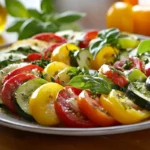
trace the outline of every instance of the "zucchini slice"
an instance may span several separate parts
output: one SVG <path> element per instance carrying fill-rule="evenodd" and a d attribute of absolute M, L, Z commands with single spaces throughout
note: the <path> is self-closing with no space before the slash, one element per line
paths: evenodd
<path fill-rule="evenodd" d="M 31 120 L 33 119 L 30 112 L 29 107 L 29 101 L 30 97 L 35 90 L 42 85 L 46 83 L 47 83 L 47 81 L 43 79 L 39 78 L 35 78 L 37 79 L 30 80 L 26 82 L 19 87 L 15 93 L 15 102 L 16 110 L 18 113 L 19 114 L 24 118 L 29 119 L 27 120 Z"/>
<path fill-rule="evenodd" d="M 81 67 L 85 67 L 89 68 L 90 62 L 92 57 L 89 51 L 87 50 L 80 50 L 77 56 L 77 62 L 79 66 L 79 67 L 83 68 Z"/>
<path fill-rule="evenodd" d="M 132 100 L 133 100 L 135 104 L 136 104 L 142 108 L 148 110 L 150 110 L 150 91 L 147 90 L 145 82 L 134 82 L 130 83 L 126 92 L 127 96 Z"/>

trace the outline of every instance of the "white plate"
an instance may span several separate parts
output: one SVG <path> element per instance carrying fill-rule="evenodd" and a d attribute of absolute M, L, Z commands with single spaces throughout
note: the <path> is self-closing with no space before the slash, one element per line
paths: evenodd
<path fill-rule="evenodd" d="M 107 127 L 88 128 L 75 128 L 57 127 L 47 127 L 39 125 L 38 124 L 27 121 L 12 114 L 6 113 L 1 107 L 0 112 L 0 125 L 6 126 L 8 127 L 26 131 L 34 132 L 39 133 L 49 134 L 62 135 L 69 135 L 80 136 L 103 135 L 114 134 L 123 133 L 137 131 L 150 128 L 150 121 L 146 121 L 135 124 L 127 125 L 123 125 Z M 139 38 L 145 39 L 149 38 L 144 36 L 139 36 Z"/>
<path fill-rule="evenodd" d="M 17 129 L 27 131 L 39 133 L 49 134 L 62 135 L 67 135 L 82 136 L 89 135 L 87 136 L 96 135 L 104 135 L 113 134 L 130 132 L 135 131 L 146 129 L 150 128 L 150 121 L 147 121 L 135 124 L 129 125 L 124 125 L 108 127 L 87 128 L 74 128 L 56 127 L 47 127 L 39 125 L 35 123 L 29 122 L 20 118 L 17 117 L 11 114 L 6 113 L 2 110 L 1 112 L 0 110 L 0 125 L 3 125 L 8 127 Z"/>

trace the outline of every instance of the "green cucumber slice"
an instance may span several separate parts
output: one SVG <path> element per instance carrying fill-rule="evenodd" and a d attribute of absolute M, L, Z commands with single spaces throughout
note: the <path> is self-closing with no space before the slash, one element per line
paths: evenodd
<path fill-rule="evenodd" d="M 37 79 L 30 80 L 26 82 L 19 87 L 15 93 L 15 98 L 16 98 L 15 100 L 16 110 L 18 113 L 19 114 L 23 117 L 30 120 L 31 119 L 32 119 L 31 113 L 29 109 L 29 101 L 30 97 L 35 90 L 42 85 L 46 83 L 47 83 L 47 81 L 43 79 L 39 78 L 35 78 Z"/>
<path fill-rule="evenodd" d="M 148 78 L 147 77 L 144 73 L 137 69 L 132 70 L 129 74 L 128 77 L 128 78 L 130 82 L 140 81 L 144 81 Z"/>
<path fill-rule="evenodd" d="M 125 33 L 126 34 L 122 35 L 123 36 L 118 39 L 118 43 L 122 49 L 132 49 L 137 47 L 140 42 L 140 41 L 137 37 L 137 36 Z"/>
<path fill-rule="evenodd" d="M 82 68 L 83 67 L 87 67 L 88 68 L 89 67 L 92 56 L 90 52 L 87 50 L 80 50 L 77 56 L 77 62 L 80 68 L 81 67 Z"/>

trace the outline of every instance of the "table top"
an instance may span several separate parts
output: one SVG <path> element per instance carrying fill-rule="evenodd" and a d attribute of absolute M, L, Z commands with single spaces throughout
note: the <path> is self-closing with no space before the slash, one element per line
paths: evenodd
<path fill-rule="evenodd" d="M 150 148 L 150 129 L 141 131 L 128 133 L 112 135 L 102 136 L 87 136 L 79 137 L 67 136 L 63 136 L 49 135 L 39 134 L 12 129 L 6 127 L 0 126 L 0 150 L 34 150 L 32 149 L 39 150 L 90 150 L 96 149 L 107 150 L 137 150 L 149 150 Z"/>

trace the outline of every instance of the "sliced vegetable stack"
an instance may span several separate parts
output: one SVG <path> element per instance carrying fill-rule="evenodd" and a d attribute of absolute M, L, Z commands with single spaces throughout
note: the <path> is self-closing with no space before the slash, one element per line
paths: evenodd
<path fill-rule="evenodd" d="M 113 28 L 100 31 L 95 30 L 86 32 L 63 31 L 56 33 L 44 33 L 36 35 L 26 40 L 18 41 L 12 45 L 7 49 L 0 51 L 0 106 L 3 106 L 19 116 L 31 121 L 35 121 L 42 125 L 50 126 L 83 127 L 87 128 L 92 127 L 103 127 L 137 123 L 146 120 L 150 118 L 150 49 L 150 40 L 146 40 L 140 39 L 134 35 L 126 33 L 121 33 L 118 29 Z"/>

